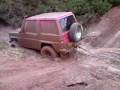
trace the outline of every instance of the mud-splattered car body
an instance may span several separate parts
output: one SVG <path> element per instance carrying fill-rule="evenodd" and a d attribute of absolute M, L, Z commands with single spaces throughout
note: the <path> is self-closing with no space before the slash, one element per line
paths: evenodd
<path fill-rule="evenodd" d="M 11 41 L 16 40 L 18 41 L 19 45 L 28 48 L 40 50 L 45 46 L 47 46 L 52 47 L 52 48 L 57 54 L 62 53 L 68 53 L 72 51 L 75 43 L 72 42 L 69 37 L 70 37 L 69 34 L 70 28 L 73 23 L 77 23 L 77 21 L 73 13 L 71 12 L 54 12 L 50 13 L 46 13 L 30 17 L 24 19 L 21 29 L 19 33 L 10 33 L 10 37 Z M 78 37 L 81 37 L 81 33 L 80 36 Z"/>

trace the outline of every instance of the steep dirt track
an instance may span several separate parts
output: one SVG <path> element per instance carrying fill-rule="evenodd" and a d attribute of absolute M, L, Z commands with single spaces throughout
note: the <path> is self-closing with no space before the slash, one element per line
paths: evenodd
<path fill-rule="evenodd" d="M 89 32 L 90 37 L 89 35 L 87 42 L 91 43 L 89 44 L 92 45 L 94 47 L 105 47 L 114 48 L 112 47 L 117 48 L 119 48 L 120 46 L 120 40 L 119 42 L 120 36 L 120 7 L 115 7 L 102 17 L 101 20 L 97 25 L 90 29 L 90 34 Z"/>
<path fill-rule="evenodd" d="M 44 59 L 39 56 L 38 55 L 38 54 L 34 52 L 35 53 L 34 56 L 24 57 L 20 57 L 16 59 L 11 57 L 2 55 L 1 57 L 0 66 L 0 90 L 97 90 L 95 89 L 102 90 L 107 90 L 108 87 L 109 89 L 110 90 L 119 90 L 120 86 L 119 84 L 120 82 L 119 75 L 120 77 L 120 72 L 119 68 L 120 60 L 119 62 L 120 57 L 115 58 L 118 60 L 115 62 L 113 62 L 114 58 L 115 57 L 111 58 L 106 57 L 100 52 L 104 51 L 100 49 L 101 50 L 94 51 L 97 53 L 92 56 L 80 55 L 78 60 L 77 58 L 77 60 L 73 58 L 72 60 L 72 58 L 68 60 L 63 61 L 63 60 L 58 62 L 47 60 L 49 59 Z M 107 51 L 103 53 L 107 53 L 109 57 L 110 56 L 117 52 L 116 57 L 117 55 L 119 56 L 120 55 L 120 51 L 112 50 L 111 54 L 110 52 L 106 50 Z M 100 58 L 98 57 L 100 54 Z M 26 52 L 24 53 L 29 53 L 27 52 Z M 116 66 L 117 64 L 117 68 Z"/>
<path fill-rule="evenodd" d="M 49 59 L 42 58 L 39 54 L 39 53 L 32 50 L 25 49 L 21 48 L 12 48 L 8 46 L 6 42 L 8 42 L 8 32 L 12 31 L 10 27 L 0 29 L 0 82 L 0 90 L 119 90 L 120 88 L 120 49 L 117 47 L 120 47 L 119 31 L 120 13 L 120 7 L 115 7 L 117 8 L 114 8 L 101 18 L 101 21 L 94 27 L 90 31 L 88 38 L 84 39 L 82 42 L 82 46 L 90 52 L 90 53 L 87 54 L 78 52 L 77 54 L 76 52 L 76 57 L 72 57 L 65 60 L 53 61 Z M 93 48 L 93 46 L 98 48 L 97 49 Z M 111 48 L 108 47 L 113 47 Z"/>

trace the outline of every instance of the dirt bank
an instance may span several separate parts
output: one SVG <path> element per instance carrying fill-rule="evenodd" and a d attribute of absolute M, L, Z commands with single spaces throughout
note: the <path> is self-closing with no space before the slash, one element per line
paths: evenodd
<path fill-rule="evenodd" d="M 94 47 L 105 47 L 114 48 L 112 47 L 117 48 L 119 48 L 120 46 L 120 23 L 119 24 L 120 20 L 120 7 L 116 7 L 112 9 L 102 17 L 100 22 L 96 25 L 91 28 L 90 29 L 90 33 L 87 34 L 89 34 L 85 41 Z"/>

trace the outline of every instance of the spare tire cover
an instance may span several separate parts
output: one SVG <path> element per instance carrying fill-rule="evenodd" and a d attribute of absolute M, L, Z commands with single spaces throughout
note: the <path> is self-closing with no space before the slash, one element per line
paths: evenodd
<path fill-rule="evenodd" d="M 81 25 L 78 23 L 73 23 L 71 26 L 69 34 L 70 40 L 70 41 L 75 42 L 76 42 L 80 41 L 82 37 L 82 33 L 83 29 L 82 30 L 82 25 Z"/>

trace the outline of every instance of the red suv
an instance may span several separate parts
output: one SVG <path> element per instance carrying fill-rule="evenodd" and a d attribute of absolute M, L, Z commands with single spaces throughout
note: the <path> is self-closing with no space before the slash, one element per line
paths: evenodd
<path fill-rule="evenodd" d="M 59 55 L 64 55 L 71 52 L 74 48 L 75 44 L 81 40 L 82 34 L 83 29 L 81 24 L 78 23 L 73 13 L 71 12 L 54 12 L 50 13 L 46 13 L 30 17 L 24 19 L 21 29 L 19 33 L 11 33 L 9 34 L 11 42 L 13 42 L 17 41 L 21 47 L 22 46 L 28 48 L 40 50 L 41 54 L 44 56 L 50 56 L 55 57 Z"/>

